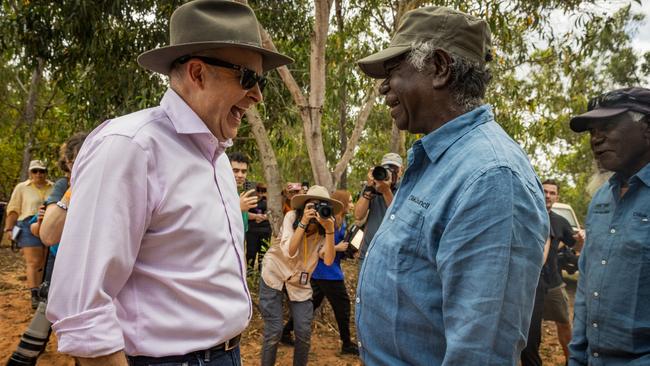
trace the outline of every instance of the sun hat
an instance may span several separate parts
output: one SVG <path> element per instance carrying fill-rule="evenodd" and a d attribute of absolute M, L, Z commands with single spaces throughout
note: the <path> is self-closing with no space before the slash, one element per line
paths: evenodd
<path fill-rule="evenodd" d="M 650 115 L 650 89 L 638 87 L 630 87 L 616 90 L 605 93 L 591 99 L 588 104 L 588 112 L 582 114 L 572 118 L 570 121 L 570 128 L 576 132 L 582 132 L 588 129 L 589 122 L 596 120 L 607 120 L 624 113 L 630 111 L 638 112 L 645 115 Z"/>
<path fill-rule="evenodd" d="M 381 163 L 381 165 L 393 165 L 398 167 L 402 167 L 403 161 L 400 155 L 396 153 L 388 153 L 383 156 Z"/>
<path fill-rule="evenodd" d="M 388 75 L 385 69 L 385 62 L 410 51 L 414 42 L 421 42 L 434 41 L 436 47 L 457 55 L 483 66 L 492 59 L 491 50 L 491 35 L 489 25 L 483 20 L 475 17 L 446 7 L 430 6 L 409 11 L 405 14 L 396 32 L 387 48 L 364 58 L 357 62 L 362 71 L 372 78 L 386 78 Z"/>
<path fill-rule="evenodd" d="M 35 169 L 38 169 L 47 170 L 46 166 L 44 164 L 41 160 L 31 160 L 29 165 L 29 169 L 27 170 L 31 171 Z"/>
<path fill-rule="evenodd" d="M 287 184 L 286 189 L 288 192 L 293 191 L 301 191 L 302 189 L 302 183 L 292 182 Z"/>
<path fill-rule="evenodd" d="M 257 19 L 252 9 L 246 5 L 234 1 L 224 0 L 196 0 L 187 3 L 176 9 L 171 16 L 169 28 L 170 39 L 169 45 L 144 52 L 137 59 L 139 65 L 146 69 L 167 75 L 170 71 L 173 62 L 183 56 L 205 50 L 228 47 L 236 47 L 250 50 L 260 53 L 263 58 L 263 71 L 267 71 L 280 66 L 292 63 L 293 59 L 279 53 L 271 51 L 263 47 Z"/>
<path fill-rule="evenodd" d="M 342 203 L 337 200 L 331 199 L 328 191 L 325 187 L 317 185 L 312 185 L 309 189 L 306 194 L 299 194 L 295 196 L 291 199 L 291 207 L 294 209 L 303 208 L 306 201 L 311 199 L 315 199 L 323 201 L 328 201 L 332 206 L 334 214 L 337 214 L 342 211 L 343 207 Z"/>

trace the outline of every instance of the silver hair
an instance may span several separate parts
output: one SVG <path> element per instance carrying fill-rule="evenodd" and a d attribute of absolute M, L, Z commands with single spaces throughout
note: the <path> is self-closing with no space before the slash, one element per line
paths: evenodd
<path fill-rule="evenodd" d="M 451 80 L 449 86 L 450 91 L 459 107 L 466 112 L 476 108 L 482 104 L 486 89 L 491 79 L 491 74 L 489 69 L 455 54 L 448 52 L 452 60 L 451 67 Z M 407 61 L 418 71 L 422 71 L 429 65 L 432 58 L 436 51 L 440 49 L 436 46 L 434 41 L 417 41 L 412 44 L 410 52 L 407 57 Z"/>

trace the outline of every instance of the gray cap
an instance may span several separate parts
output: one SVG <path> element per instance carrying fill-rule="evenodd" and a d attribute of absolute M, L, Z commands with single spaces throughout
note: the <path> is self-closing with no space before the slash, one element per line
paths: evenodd
<path fill-rule="evenodd" d="M 400 155 L 396 153 L 388 153 L 383 156 L 381 163 L 381 165 L 387 165 L 385 164 L 394 165 L 400 167 L 402 167 L 403 161 Z"/>

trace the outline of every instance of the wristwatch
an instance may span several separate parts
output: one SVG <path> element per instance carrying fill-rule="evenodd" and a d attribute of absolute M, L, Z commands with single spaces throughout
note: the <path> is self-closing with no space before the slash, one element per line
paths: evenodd
<path fill-rule="evenodd" d="M 56 204 L 57 206 L 66 211 L 68 210 L 68 206 L 63 202 L 62 201 L 58 201 Z"/>
<path fill-rule="evenodd" d="M 303 229 L 306 229 L 307 227 L 306 225 L 299 221 L 298 224 L 299 227 Z"/>

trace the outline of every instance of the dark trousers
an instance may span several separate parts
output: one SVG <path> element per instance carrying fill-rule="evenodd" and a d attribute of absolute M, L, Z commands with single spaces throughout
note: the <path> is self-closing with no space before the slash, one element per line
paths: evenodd
<path fill-rule="evenodd" d="M 271 232 L 254 232 L 249 231 L 245 233 L 246 245 L 246 258 L 247 266 L 250 270 L 254 268 L 256 257 L 258 262 L 258 269 L 261 273 L 262 260 L 271 237 Z"/>
<path fill-rule="evenodd" d="M 542 366 L 542 361 L 538 351 L 541 343 L 542 325 L 542 321 L 544 304 L 544 295 L 546 290 L 540 279 L 536 291 L 532 316 L 528 335 L 527 344 L 521 354 L 521 360 L 522 366 Z"/>
<path fill-rule="evenodd" d="M 326 297 L 332 306 L 339 330 L 341 342 L 345 346 L 351 344 L 350 333 L 350 313 L 351 309 L 349 296 L 343 280 L 320 280 L 312 279 L 311 284 L 313 291 L 313 295 L 312 299 L 314 311 L 320 306 L 325 297 Z M 285 333 L 289 332 L 293 330 L 293 322 L 291 318 L 284 328 Z"/>

